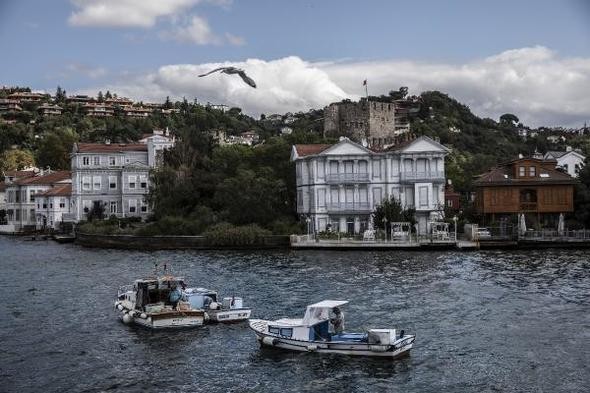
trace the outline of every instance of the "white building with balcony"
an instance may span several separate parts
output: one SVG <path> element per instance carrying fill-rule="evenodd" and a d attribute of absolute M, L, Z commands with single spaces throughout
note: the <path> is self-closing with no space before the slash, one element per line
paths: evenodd
<path fill-rule="evenodd" d="M 584 167 L 586 157 L 578 150 L 574 150 L 569 146 L 567 146 L 566 151 L 548 151 L 543 158 L 546 160 L 550 160 L 553 159 L 557 161 L 557 168 L 560 168 L 566 172 L 572 177 L 577 178 L 580 170 Z"/>
<path fill-rule="evenodd" d="M 320 232 L 328 229 L 353 234 L 363 233 L 372 226 L 371 216 L 377 206 L 392 196 L 402 203 L 402 207 L 415 209 L 419 233 L 427 233 L 429 221 L 435 221 L 441 217 L 444 206 L 444 189 L 445 181 L 444 158 L 449 151 L 446 147 L 426 136 L 422 136 L 409 142 L 395 146 L 385 151 L 374 151 L 345 138 L 335 145 L 293 145 L 291 159 L 296 164 L 297 212 L 305 219 L 310 218 L 310 232 Z"/>
<path fill-rule="evenodd" d="M 19 232 L 37 229 L 39 220 L 42 220 L 37 209 L 37 200 L 44 194 L 49 191 L 58 189 L 67 186 L 71 183 L 70 171 L 41 171 L 37 173 L 19 175 L 11 180 L 6 176 L 7 181 L 6 188 L 6 201 L 7 224 L 11 229 L 6 231 L 15 232 Z M 48 220 L 44 222 L 48 225 Z"/>

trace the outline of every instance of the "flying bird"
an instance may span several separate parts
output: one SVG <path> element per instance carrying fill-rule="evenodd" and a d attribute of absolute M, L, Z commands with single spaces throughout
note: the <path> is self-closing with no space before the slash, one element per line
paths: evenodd
<path fill-rule="evenodd" d="M 256 88 L 256 84 L 254 80 L 247 76 L 244 70 L 235 67 L 229 66 L 227 67 L 220 67 L 208 72 L 204 74 L 198 75 L 199 77 L 203 77 L 213 73 L 219 71 L 222 73 L 229 74 L 238 74 L 245 83 L 254 88 Z"/>

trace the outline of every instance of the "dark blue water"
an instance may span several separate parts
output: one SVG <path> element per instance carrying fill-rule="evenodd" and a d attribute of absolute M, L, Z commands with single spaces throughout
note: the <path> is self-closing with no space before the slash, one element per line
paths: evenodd
<path fill-rule="evenodd" d="M 270 392 L 341 391 L 462 392 L 466 391 L 549 392 L 587 392 L 590 385 L 590 255 L 589 251 L 489 252 L 474 253 L 378 252 L 133 252 L 85 249 L 77 246 L 0 237 L 0 391 L 5 392 L 120 392 Z M 324 299 L 347 299 L 352 302 L 345 311 L 348 330 L 376 327 L 399 327 L 418 336 L 410 357 L 394 361 L 287 352 L 261 348 L 246 324 L 211 326 L 180 332 L 153 332 L 122 325 L 112 309 L 117 288 L 151 272 L 154 262 L 166 262 L 193 285 L 217 289 L 224 295 L 242 295 L 256 318 L 301 317 L 306 305 Z"/>

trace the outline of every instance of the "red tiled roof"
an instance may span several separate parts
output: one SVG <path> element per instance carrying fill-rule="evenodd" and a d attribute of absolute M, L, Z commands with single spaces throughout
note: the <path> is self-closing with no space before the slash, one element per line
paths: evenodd
<path fill-rule="evenodd" d="M 476 186 L 497 185 L 513 185 L 526 183 L 527 184 L 574 184 L 578 181 L 565 173 L 561 172 L 555 169 L 544 167 L 539 172 L 547 175 L 543 177 L 539 176 L 533 177 L 514 178 L 513 173 L 513 165 L 517 165 L 518 159 L 509 164 L 505 164 L 491 169 L 487 172 L 478 176 L 474 183 Z"/>
<path fill-rule="evenodd" d="M 62 185 L 57 185 L 51 189 L 46 191 L 46 192 L 39 194 L 42 196 L 70 196 L 72 192 L 72 185 L 70 184 L 64 184 Z"/>
<path fill-rule="evenodd" d="M 296 144 L 295 147 L 298 156 L 301 157 L 318 154 L 332 146 L 333 145 L 327 144 Z"/>
<path fill-rule="evenodd" d="M 30 177 L 35 175 L 35 172 L 31 170 L 27 171 L 11 170 L 5 172 L 5 176 L 13 177 L 17 179 L 21 178 Z"/>
<path fill-rule="evenodd" d="M 15 182 L 16 184 L 21 185 L 49 185 L 71 178 L 71 171 L 56 171 L 42 176 L 35 176 L 22 179 Z"/>
<path fill-rule="evenodd" d="M 77 152 L 84 153 L 94 153 L 111 152 L 134 151 L 147 151 L 148 149 L 147 144 L 109 144 L 87 143 L 78 143 L 77 146 Z"/>

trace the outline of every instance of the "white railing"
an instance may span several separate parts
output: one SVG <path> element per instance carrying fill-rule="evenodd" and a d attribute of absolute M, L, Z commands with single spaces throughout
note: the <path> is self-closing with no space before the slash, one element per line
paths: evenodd
<path fill-rule="evenodd" d="M 368 211 L 372 210 L 369 202 L 343 202 L 341 203 L 331 203 L 327 204 L 327 210 L 331 212 L 354 211 Z"/>
<path fill-rule="evenodd" d="M 555 241 L 564 240 L 590 240 L 590 230 L 563 230 L 565 231 L 550 230 L 544 229 L 546 230 L 527 230 L 526 232 L 519 234 L 519 239 L 530 240 L 557 240 Z"/>
<path fill-rule="evenodd" d="M 359 182 L 369 182 L 369 173 L 338 173 L 336 174 L 328 174 L 325 180 L 329 183 L 343 183 L 352 182 L 350 183 Z"/>
<path fill-rule="evenodd" d="M 427 172 L 401 172 L 400 177 L 400 181 L 421 181 L 444 180 L 445 176 L 444 172 L 440 171 L 429 171 Z"/>

